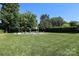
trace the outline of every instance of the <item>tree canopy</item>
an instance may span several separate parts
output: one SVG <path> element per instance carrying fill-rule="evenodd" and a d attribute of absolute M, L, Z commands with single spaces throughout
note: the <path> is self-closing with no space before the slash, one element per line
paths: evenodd
<path fill-rule="evenodd" d="M 45 14 L 43 14 L 42 16 L 41 14 L 40 21 L 40 27 L 41 29 L 50 28 L 51 26 L 50 20 L 49 19 L 49 15 Z"/>
<path fill-rule="evenodd" d="M 20 14 L 20 26 L 22 31 L 27 31 L 29 29 L 35 29 L 35 28 L 37 24 L 36 19 L 36 15 L 35 15 L 32 13 L 28 11 L 26 13 L 22 14 Z"/>
<path fill-rule="evenodd" d="M 10 28 L 13 27 L 17 26 L 16 23 L 17 23 L 18 15 L 19 8 L 19 4 L 15 3 L 14 4 L 6 3 L 3 3 L 1 4 L 2 6 L 0 14 L 1 12 L 1 18 L 3 19 L 1 19 L 3 22 L 3 26 L 6 33 L 7 31 L 10 32 Z"/>
<path fill-rule="evenodd" d="M 64 23 L 64 21 L 62 17 L 54 17 L 50 19 L 51 22 L 53 27 L 58 26 L 62 26 Z"/>
<path fill-rule="evenodd" d="M 3 28 L 5 32 L 18 31 L 25 31 L 28 29 L 26 28 L 34 29 L 36 27 L 37 23 L 36 19 L 36 15 L 31 12 L 29 12 L 29 11 L 23 14 L 20 14 L 19 11 L 19 4 L 17 3 L 12 3 L 14 4 L 10 3 L 4 3 L 0 4 L 2 5 L 0 13 L 0 19 L 1 19 L 3 24 Z"/>

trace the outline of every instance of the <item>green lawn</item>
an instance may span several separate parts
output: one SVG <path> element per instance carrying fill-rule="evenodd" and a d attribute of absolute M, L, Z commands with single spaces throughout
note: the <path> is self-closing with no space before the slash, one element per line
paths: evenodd
<path fill-rule="evenodd" d="M 36 55 L 34 56 L 40 56 L 38 55 L 45 56 L 43 55 L 48 56 L 46 55 L 51 56 L 58 55 L 56 56 L 61 55 L 67 55 L 65 56 L 70 55 L 79 55 L 79 34 L 64 33 L 52 33 L 40 34 L 36 34 L 32 35 L 34 34 L 30 34 L 26 35 L 28 34 L 22 35 L 24 34 L 20 35 L 14 34 L 9 33 L 11 34 L 6 34 L 2 33 L 4 34 L 0 34 L 0 54 L 1 56 L 6 55 L 4 56 L 8 55 L 11 56 L 9 55 L 18 56 L 16 55 L 22 56 L 23 55 L 28 56 L 32 55 L 32 56 Z"/>

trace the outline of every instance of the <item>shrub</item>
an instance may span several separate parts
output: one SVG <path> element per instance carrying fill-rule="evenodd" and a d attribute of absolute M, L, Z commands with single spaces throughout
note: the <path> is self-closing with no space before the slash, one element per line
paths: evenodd
<path fill-rule="evenodd" d="M 53 32 L 66 33 L 78 33 L 79 32 L 79 28 L 77 27 L 63 27 L 65 28 L 61 27 L 56 27 L 52 28 L 47 28 L 42 30 L 41 28 L 40 31 L 44 32 L 42 31 L 47 32 Z"/>

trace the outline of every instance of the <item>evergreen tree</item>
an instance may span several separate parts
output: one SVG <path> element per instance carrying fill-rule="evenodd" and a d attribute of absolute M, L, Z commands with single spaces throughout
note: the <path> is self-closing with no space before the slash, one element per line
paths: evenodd
<path fill-rule="evenodd" d="M 0 11 L 3 23 L 3 25 L 5 32 L 10 32 L 11 27 L 12 28 L 16 28 L 14 29 L 18 28 L 19 24 L 17 23 L 18 19 L 19 4 L 17 3 L 2 3 L 1 6 L 2 4 L 1 13 Z"/>

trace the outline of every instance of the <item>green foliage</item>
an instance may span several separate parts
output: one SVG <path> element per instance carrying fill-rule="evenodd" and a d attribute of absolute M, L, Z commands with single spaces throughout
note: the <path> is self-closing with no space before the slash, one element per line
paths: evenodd
<path fill-rule="evenodd" d="M 31 29 L 35 29 L 35 28 L 37 24 L 36 20 L 36 16 L 30 12 L 29 11 L 23 14 L 20 14 L 20 27 L 21 31 L 27 31 L 29 27 L 30 30 Z"/>
<path fill-rule="evenodd" d="M 62 17 L 54 17 L 50 19 L 52 24 L 52 27 L 61 26 L 64 24 L 64 21 Z"/>
<path fill-rule="evenodd" d="M 51 28 L 47 28 L 42 30 L 41 28 L 39 31 L 44 32 L 49 32 L 62 33 L 79 33 L 79 27 L 55 27 Z"/>
<path fill-rule="evenodd" d="M 27 22 L 28 20 L 24 17 L 27 16 L 23 14 L 19 14 L 19 21 L 20 27 L 20 31 L 25 31 L 25 30 L 27 26 Z"/>
<path fill-rule="evenodd" d="M 35 15 L 30 12 L 28 12 L 24 14 L 27 15 L 26 18 L 27 19 L 28 19 L 27 23 L 27 27 L 32 28 L 30 29 L 34 29 L 36 27 L 37 23 L 36 19 L 36 15 Z"/>
<path fill-rule="evenodd" d="M 79 22 L 77 21 L 71 21 L 70 24 L 70 26 L 78 26 L 79 24 Z"/>
<path fill-rule="evenodd" d="M 4 25 L 3 26 L 5 30 L 5 33 L 7 31 L 9 32 L 10 30 L 10 28 L 14 26 L 14 27 L 18 25 L 16 24 L 17 23 L 17 19 L 18 19 L 19 4 L 15 3 L 14 4 L 10 4 L 10 3 L 2 3 L 2 8 L 1 8 L 1 12 L 0 13 L 1 13 L 2 20 Z M 14 23 L 16 23 L 14 24 Z M 16 24 L 16 25 L 15 24 Z"/>
<path fill-rule="evenodd" d="M 19 4 L 15 3 L 11 4 L 12 3 L 3 3 L 1 4 L 2 6 L 0 13 L 0 17 L 2 21 L 5 32 L 8 31 L 6 32 L 10 32 L 14 30 L 15 31 L 25 31 L 28 29 L 26 28 L 35 29 L 36 25 L 37 27 L 36 15 L 32 14 L 34 13 L 29 12 L 29 11 L 23 14 L 20 14 L 19 11 Z"/>
<path fill-rule="evenodd" d="M 40 20 L 40 29 L 42 29 L 51 28 L 51 24 L 49 19 L 49 15 L 46 14 L 42 14 L 44 15 L 41 15 Z"/>
<path fill-rule="evenodd" d="M 43 29 L 55 27 L 59 27 L 63 25 L 64 23 L 64 21 L 62 17 L 57 17 L 49 18 L 49 15 L 45 14 L 44 14 L 39 18 L 41 19 L 40 24 L 40 29 Z"/>

